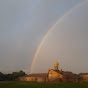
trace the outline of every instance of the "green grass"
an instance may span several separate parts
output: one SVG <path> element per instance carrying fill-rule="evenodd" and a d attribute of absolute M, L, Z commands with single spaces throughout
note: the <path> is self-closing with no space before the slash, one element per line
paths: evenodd
<path fill-rule="evenodd" d="M 30 82 L 17 82 L 19 81 L 13 82 L 15 81 L 11 82 L 6 81 L 8 82 L 1 81 L 3 82 L 0 82 L 0 88 L 88 88 L 88 83 L 44 83 Z"/>

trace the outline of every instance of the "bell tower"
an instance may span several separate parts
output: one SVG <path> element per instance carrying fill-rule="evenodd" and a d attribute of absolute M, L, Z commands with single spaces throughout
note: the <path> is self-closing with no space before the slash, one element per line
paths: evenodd
<path fill-rule="evenodd" d="M 60 63 L 56 62 L 54 64 L 54 70 L 58 70 L 58 66 L 59 64 Z"/>

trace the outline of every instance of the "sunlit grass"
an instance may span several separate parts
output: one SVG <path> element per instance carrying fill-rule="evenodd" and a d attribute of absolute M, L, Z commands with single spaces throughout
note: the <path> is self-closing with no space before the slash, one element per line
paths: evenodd
<path fill-rule="evenodd" d="M 19 81 L 13 82 L 15 81 L 11 82 L 7 81 L 8 82 L 0 82 L 0 88 L 88 88 L 88 83 L 44 83 L 30 82 L 17 82 Z"/>

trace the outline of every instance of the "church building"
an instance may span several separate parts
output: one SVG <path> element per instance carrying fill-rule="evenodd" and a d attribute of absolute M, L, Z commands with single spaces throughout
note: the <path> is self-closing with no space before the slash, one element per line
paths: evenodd
<path fill-rule="evenodd" d="M 48 73 L 44 73 L 30 74 L 23 77 L 18 78 L 21 80 L 19 81 L 30 81 L 43 82 L 58 82 L 56 83 L 65 82 L 77 82 L 78 80 L 78 75 L 76 74 L 71 73 L 73 72 L 64 71 L 63 72 L 61 68 L 59 71 L 58 67 L 59 63 L 57 62 L 55 62 L 54 65 L 54 69 L 50 69 L 49 68 Z"/>

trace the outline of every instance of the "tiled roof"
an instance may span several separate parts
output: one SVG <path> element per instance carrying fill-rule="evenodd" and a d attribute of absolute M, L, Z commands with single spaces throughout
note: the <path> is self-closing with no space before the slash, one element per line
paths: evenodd
<path fill-rule="evenodd" d="M 56 70 L 50 69 L 58 73 L 60 73 L 60 71 L 58 70 Z"/>
<path fill-rule="evenodd" d="M 59 70 L 55 70 L 51 69 L 56 72 L 64 75 L 73 74 L 72 72 L 66 71 L 62 71 L 60 72 Z"/>
<path fill-rule="evenodd" d="M 31 74 L 24 76 L 27 77 L 47 77 L 48 75 L 48 73 L 38 73 L 36 74 Z"/>
<path fill-rule="evenodd" d="M 78 75 L 68 71 L 64 71 L 60 72 L 59 70 L 52 70 L 68 78 L 73 78 L 73 77 L 77 78 L 78 76 Z"/>
<path fill-rule="evenodd" d="M 88 73 L 79 73 L 79 75 L 88 75 Z"/>

